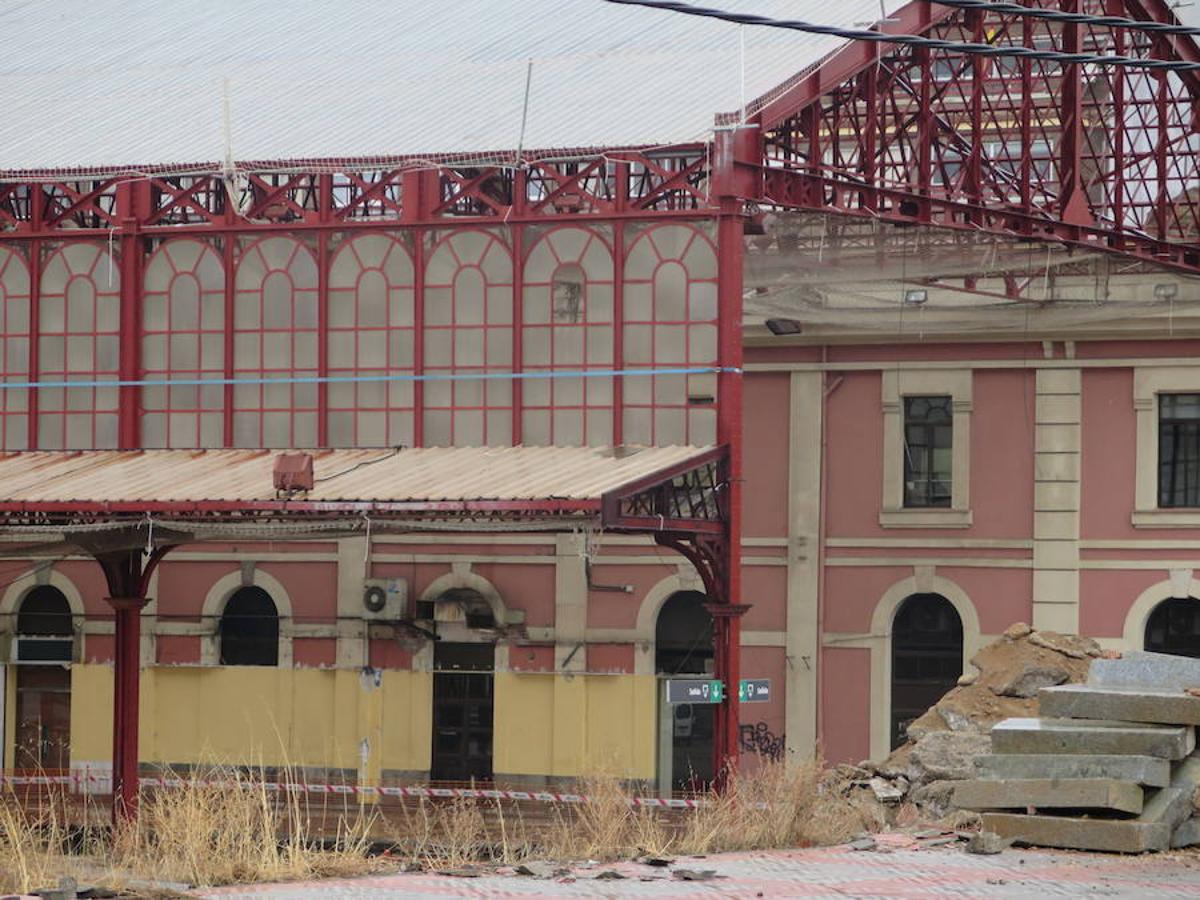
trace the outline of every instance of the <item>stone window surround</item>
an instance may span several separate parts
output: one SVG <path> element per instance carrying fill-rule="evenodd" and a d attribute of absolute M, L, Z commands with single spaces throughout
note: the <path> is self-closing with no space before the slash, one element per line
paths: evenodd
<path fill-rule="evenodd" d="M 969 496 L 970 474 L 970 429 L 973 395 L 973 373 L 970 368 L 942 370 L 886 370 L 882 371 L 883 441 L 883 494 L 879 523 L 884 528 L 964 528 L 973 524 Z M 952 499 L 950 508 L 904 508 L 903 424 L 903 397 L 920 395 L 949 395 L 952 399 L 953 418 L 952 433 Z"/>
<path fill-rule="evenodd" d="M 1200 393 L 1200 367 L 1178 366 L 1172 367 L 1134 368 L 1133 403 L 1136 416 L 1135 501 L 1131 519 L 1133 526 L 1139 528 L 1159 528 L 1200 527 L 1200 508 L 1158 508 L 1158 395 L 1164 393 Z"/>

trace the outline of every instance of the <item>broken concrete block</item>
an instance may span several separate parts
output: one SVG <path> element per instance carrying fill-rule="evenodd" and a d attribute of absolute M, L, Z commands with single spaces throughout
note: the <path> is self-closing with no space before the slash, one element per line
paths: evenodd
<path fill-rule="evenodd" d="M 1062 637 L 1054 633 L 1033 632 L 1028 638 L 1029 643 L 1039 647 L 1060 653 L 1071 658 L 1080 659 L 1087 658 L 1087 652 L 1070 645 L 1066 642 L 1056 639 Z"/>
<path fill-rule="evenodd" d="M 1097 719 L 1181 725 L 1200 725 L 1200 698 L 1178 691 L 1102 687 L 1093 685 L 1064 685 L 1057 687 L 1047 687 L 1039 693 L 1039 714 L 1048 717 Z"/>
<path fill-rule="evenodd" d="M 1192 756 L 1175 767 L 1169 786 L 1153 792 L 1147 795 L 1143 810 L 1136 821 L 1142 822 L 1168 825 L 1172 832 L 1192 816 L 1194 809 L 1193 801 L 1197 786 L 1200 782 L 1200 757 Z"/>
<path fill-rule="evenodd" d="M 992 750 L 997 753 L 1096 754 L 1123 754 L 1153 756 L 1169 759 L 1182 759 L 1195 749 L 1195 733 L 1192 727 L 1154 725 L 1102 720 L 1011 718 L 998 723 L 991 732 Z"/>
<path fill-rule="evenodd" d="M 908 772 L 910 780 L 915 784 L 944 779 L 960 780 L 974 776 L 973 761 L 979 756 L 988 753 L 991 745 L 988 735 L 969 732 L 935 731 L 923 736 L 914 746 L 910 755 Z"/>
<path fill-rule="evenodd" d="M 1041 809 L 1102 809 L 1134 814 L 1142 813 L 1145 792 L 1142 787 L 1134 783 L 1101 778 L 1069 779 L 1055 779 L 1036 779 L 976 780 L 961 782 L 954 787 L 953 804 L 959 808 L 975 810 L 1036 808 Z"/>
<path fill-rule="evenodd" d="M 975 762 L 979 776 L 994 778 L 1105 778 L 1164 788 L 1170 783 L 1170 761 L 1161 758 L 1145 756 L 1078 754 L 1005 754 L 979 757 Z"/>
<path fill-rule="evenodd" d="M 897 803 L 902 800 L 906 792 L 904 788 L 882 777 L 874 777 L 869 780 L 868 784 L 877 800 L 883 803 Z"/>
<path fill-rule="evenodd" d="M 1125 853 L 1134 853 L 1166 849 L 1170 843 L 1171 829 L 1163 823 L 1145 823 L 1134 820 L 1084 819 L 1058 816 L 1026 815 L 1007 813 L 983 813 L 981 827 L 1011 841 L 1039 846 Z"/>
<path fill-rule="evenodd" d="M 1032 628 L 1026 623 L 1022 622 L 1018 622 L 1011 625 L 1003 631 L 1003 636 L 1011 640 L 1017 640 L 1026 636 L 1032 632 Z"/>
<path fill-rule="evenodd" d="M 1011 845 L 1011 840 L 1004 838 L 994 832 L 982 831 L 973 834 L 968 838 L 964 849 L 969 853 L 979 855 L 994 855 L 1000 853 Z"/>
<path fill-rule="evenodd" d="M 1027 664 L 1017 674 L 1002 685 L 992 687 L 991 690 L 998 695 L 1025 699 L 1035 697 L 1042 688 L 1054 685 L 1061 685 L 1070 678 L 1070 673 L 1062 667 L 1050 665 L 1033 665 Z"/>
<path fill-rule="evenodd" d="M 1193 816 L 1178 826 L 1172 836 L 1171 847 L 1176 848 L 1189 847 L 1200 843 L 1200 817 Z"/>
<path fill-rule="evenodd" d="M 1086 682 L 1090 685 L 1112 687 L 1125 687 L 1163 691 L 1179 691 L 1200 686 L 1200 659 L 1139 651 L 1125 652 L 1119 659 L 1096 659 L 1091 664 Z"/>

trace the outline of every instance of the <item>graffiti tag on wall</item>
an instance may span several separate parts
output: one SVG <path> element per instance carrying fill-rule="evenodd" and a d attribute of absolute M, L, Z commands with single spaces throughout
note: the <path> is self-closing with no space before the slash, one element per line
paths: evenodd
<path fill-rule="evenodd" d="M 762 721 L 752 724 L 742 724 L 739 729 L 739 737 L 740 749 L 744 752 L 753 752 L 777 762 L 783 758 L 785 742 L 785 736 L 781 734 L 777 736 L 770 730 L 766 722 Z"/>

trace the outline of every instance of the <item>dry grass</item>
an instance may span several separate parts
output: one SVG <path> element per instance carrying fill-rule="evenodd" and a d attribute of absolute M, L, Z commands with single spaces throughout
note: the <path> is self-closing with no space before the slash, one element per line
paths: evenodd
<path fill-rule="evenodd" d="M 111 887 L 148 882 L 215 885 L 363 874 L 403 860 L 439 870 L 485 863 L 515 864 L 533 859 L 562 861 L 626 859 L 644 855 L 710 854 L 725 851 L 797 847 L 841 842 L 857 831 L 881 829 L 885 824 L 877 806 L 845 791 L 832 773 L 813 761 L 766 764 L 732 778 L 725 794 L 706 794 L 699 809 L 663 811 L 631 804 L 634 793 L 618 776 L 598 775 L 583 779 L 577 790 L 590 796 L 588 803 L 525 807 L 505 801 L 481 800 L 423 801 L 392 810 L 385 822 L 373 811 L 310 809 L 306 794 L 276 794 L 265 789 L 260 778 L 245 781 L 227 766 L 194 773 L 194 782 L 145 796 L 137 824 L 115 835 L 102 828 L 68 830 L 65 796 L 27 811 L 8 794 L 0 793 L 0 894 L 56 885 L 62 874 Z M 372 833 L 394 842 L 395 850 L 383 860 L 370 856 Z M 336 838 L 322 833 L 336 823 Z"/>
<path fill-rule="evenodd" d="M 814 762 L 768 763 L 751 772 L 734 776 L 726 793 L 704 795 L 699 809 L 667 812 L 630 803 L 634 794 L 617 776 L 599 775 L 583 779 L 577 790 L 589 796 L 589 803 L 552 805 L 535 821 L 526 820 L 519 806 L 501 801 L 461 799 L 442 803 L 422 801 L 414 808 L 401 810 L 389 822 L 398 854 L 423 867 L 444 869 L 484 862 L 515 864 L 531 859 L 567 861 L 588 859 L 609 861 L 646 855 L 705 854 L 727 851 L 808 846 L 841 842 L 858 831 L 882 829 L 886 824 L 879 806 L 859 796 L 848 796 L 831 772 Z"/>
<path fill-rule="evenodd" d="M 89 818 L 86 807 L 69 818 L 66 811 L 72 798 L 64 792 L 49 795 L 37 803 L 19 803 L 14 795 L 0 792 L 0 893 L 20 893 L 56 885 L 63 874 L 112 888 L 145 883 L 170 883 L 208 886 L 366 873 L 379 865 L 368 854 L 373 812 L 326 816 L 309 809 L 306 795 L 278 795 L 265 789 L 260 781 L 239 780 L 234 770 L 222 766 L 195 773 L 195 783 L 143 796 L 137 824 L 116 832 L 101 826 L 68 828 L 66 822 Z M 332 822 L 336 833 L 331 837 L 318 831 L 316 822 Z M 213 787 L 204 782 L 238 783 L 236 787 Z"/>

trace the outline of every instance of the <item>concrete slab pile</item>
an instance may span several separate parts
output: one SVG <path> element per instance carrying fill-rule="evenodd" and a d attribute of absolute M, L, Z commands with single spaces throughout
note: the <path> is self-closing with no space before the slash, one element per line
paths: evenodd
<path fill-rule="evenodd" d="M 953 796 L 954 806 L 982 812 L 983 829 L 1018 842 L 1063 848 L 1132 853 L 1200 844 L 1200 809 L 1196 798 L 1200 782 L 1200 753 L 1196 748 L 1196 726 L 1200 725 L 1200 660 L 1134 651 L 1118 659 L 1094 659 L 1087 683 L 1044 687 L 1039 692 L 1040 718 L 1008 718 L 991 729 L 991 753 L 976 760 L 977 778 L 956 785 Z"/>

